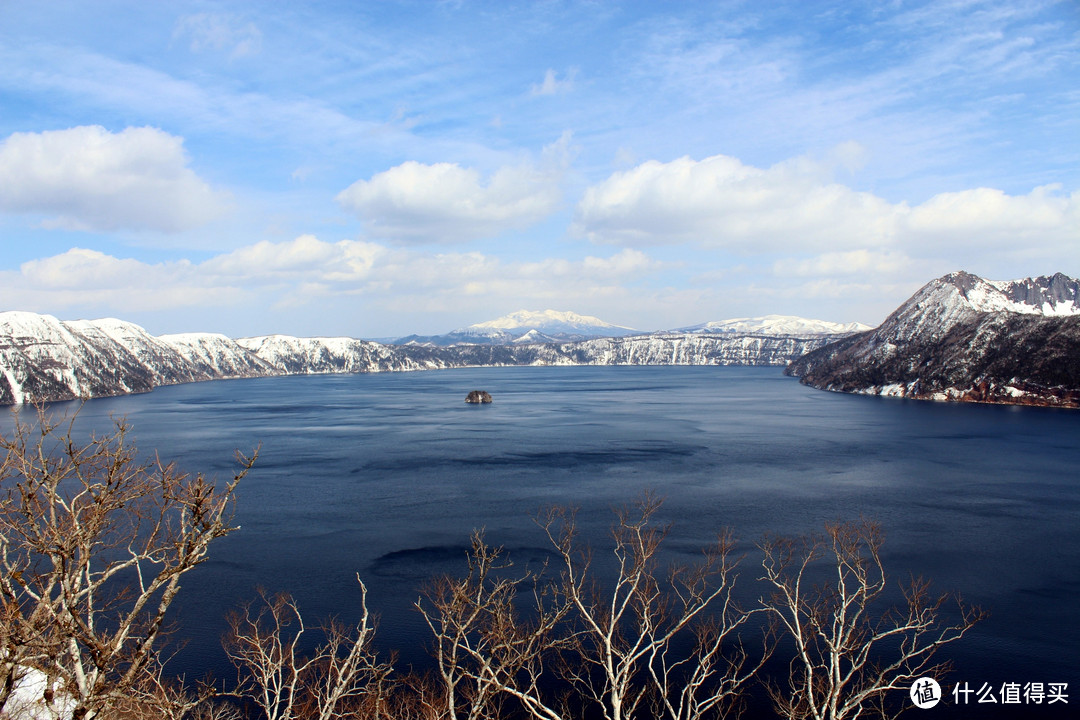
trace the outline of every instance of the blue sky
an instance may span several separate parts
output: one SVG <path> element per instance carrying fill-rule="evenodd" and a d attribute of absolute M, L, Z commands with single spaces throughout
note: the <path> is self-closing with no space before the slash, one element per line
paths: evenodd
<path fill-rule="evenodd" d="M 1080 276 L 1080 5 L 1071 0 L 919 2 L 50 2 L 0 2 L 0 309 L 49 313 L 65 319 L 112 316 L 135 321 L 152 332 L 213 331 L 238 336 L 272 333 L 373 337 L 442 332 L 521 309 L 571 310 L 645 330 L 772 313 L 875 324 L 927 280 L 960 268 L 995 280 L 1061 272 Z"/>

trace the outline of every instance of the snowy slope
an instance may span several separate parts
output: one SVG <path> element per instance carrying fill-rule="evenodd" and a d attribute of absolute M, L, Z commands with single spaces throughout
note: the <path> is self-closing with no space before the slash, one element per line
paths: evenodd
<path fill-rule="evenodd" d="M 753 318 L 738 318 L 721 321 L 714 321 L 680 329 L 684 332 L 707 333 L 720 333 L 731 332 L 747 334 L 785 335 L 801 336 L 849 334 L 870 330 L 870 326 L 855 322 L 849 323 L 840 323 L 782 315 L 767 315 Z"/>
<path fill-rule="evenodd" d="M 301 338 L 283 335 L 240 338 L 237 343 L 248 350 L 259 359 L 284 374 L 311 374 L 395 371 L 444 368 L 448 366 L 445 362 L 433 356 L 430 351 L 423 347 L 411 348 L 392 346 L 345 337 L 323 338 Z"/>
<path fill-rule="evenodd" d="M 548 336 L 571 335 L 610 336 L 621 336 L 638 333 L 633 329 L 608 323 L 598 318 L 565 311 L 549 310 L 542 311 L 530 311 L 522 310 L 488 321 L 475 324 L 456 330 L 457 333 L 482 335 L 487 333 L 500 331 L 517 336 L 533 330 Z"/>
<path fill-rule="evenodd" d="M 661 333 L 560 342 L 533 329 L 521 335 L 517 344 L 460 344 L 448 347 L 416 345 L 387 345 L 349 338 L 302 338 L 280 335 L 233 339 L 219 334 L 199 333 L 153 336 L 137 325 L 114 319 L 62 322 L 51 316 L 17 312 L 0 314 L 0 404 L 63 400 L 145 392 L 162 385 L 215 379 L 302 374 L 402 371 L 471 366 L 538 365 L 685 364 L 785 365 L 795 357 L 825 344 L 829 337 L 728 333 Z M 572 316 L 562 316 L 562 320 L 577 322 Z"/>
<path fill-rule="evenodd" d="M 51 316 L 22 312 L 0 312 L 0 403 L 30 402 L 39 398 L 64 399 L 146 391 L 154 386 L 153 372 L 132 352 L 92 324 L 78 323 L 66 324 Z"/>
<path fill-rule="evenodd" d="M 1077 299 L 1080 294 L 1080 282 L 1064 275 L 993 282 L 959 271 L 930 282 L 897 309 L 877 329 L 841 340 L 798 359 L 787 370 L 805 383 L 822 389 L 925 399 L 1080 406 L 1080 316 Z"/>
<path fill-rule="evenodd" d="M 149 391 L 157 386 L 229 377 L 249 377 L 275 373 L 274 369 L 224 336 L 197 334 L 156 338 L 137 325 L 114 319 L 63 322 L 51 316 L 25 312 L 0 312 L 0 404 L 65 400 Z"/>
<path fill-rule="evenodd" d="M 500 344 L 573 341 L 596 337 L 617 337 L 639 334 L 637 330 L 605 322 L 598 318 L 566 311 L 533 311 L 521 310 L 495 319 L 459 328 L 443 335 L 427 336 L 412 335 L 394 340 L 395 345 L 422 344 L 432 346 L 448 346 L 462 344 Z"/>

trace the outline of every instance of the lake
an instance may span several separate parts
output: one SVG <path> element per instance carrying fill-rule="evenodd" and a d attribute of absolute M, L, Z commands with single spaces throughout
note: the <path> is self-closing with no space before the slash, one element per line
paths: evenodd
<path fill-rule="evenodd" d="M 825 521 L 872 518 L 885 528 L 885 567 L 896 581 L 915 572 L 989 610 L 992 616 L 942 653 L 957 665 L 949 683 L 1067 683 L 1076 694 L 1080 643 L 1080 412 L 1033 408 L 944 404 L 832 394 L 807 388 L 772 367 L 528 367 L 385 374 L 293 377 L 213 382 L 161 388 L 149 394 L 86 402 L 78 417 L 79 432 L 107 431 L 111 416 L 127 416 L 140 449 L 191 470 L 226 475 L 234 466 L 232 453 L 261 444 L 259 462 L 242 485 L 236 520 L 243 528 L 214 545 L 210 560 L 187 577 L 178 600 L 179 635 L 190 640 L 172 666 L 177 671 L 233 677 L 219 644 L 225 612 L 254 597 L 256 586 L 292 592 L 308 617 L 354 617 L 357 571 L 368 585 L 370 605 L 380 613 L 379 646 L 400 651 L 400 664 L 424 664 L 426 635 L 412 606 L 424 581 L 439 572 L 462 573 L 471 530 L 480 528 L 522 562 L 543 557 L 545 538 L 530 518 L 545 505 L 576 505 L 583 534 L 602 552 L 612 509 L 651 489 L 666 498 L 658 520 L 674 524 L 667 546 L 672 557 L 689 557 L 722 527 L 732 528 L 747 554 L 740 583 L 756 594 L 754 545 L 766 531 L 792 534 L 821 530 Z M 970 717 L 1066 717 L 1080 698 L 1072 695 L 1069 706 L 973 706 Z M 470 389 L 488 390 L 495 403 L 479 406 L 463 403 Z"/>

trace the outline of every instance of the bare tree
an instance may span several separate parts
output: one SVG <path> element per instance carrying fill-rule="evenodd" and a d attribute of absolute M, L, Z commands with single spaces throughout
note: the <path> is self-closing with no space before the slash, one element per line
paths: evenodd
<path fill-rule="evenodd" d="M 82 444 L 73 439 L 73 420 L 55 421 L 40 409 L 34 426 L 16 420 L 11 437 L 0 437 L 3 460 L 0 466 L 0 599 L 3 605 L 0 633 L 4 646 L 0 669 L 0 710 L 4 707 L 22 674 L 32 671 L 42 675 L 37 711 L 51 717 L 94 718 L 115 705 L 151 673 L 160 673 L 158 654 L 166 614 L 180 587 L 181 577 L 204 560 L 210 543 L 234 530 L 231 521 L 237 485 L 256 458 L 239 456 L 240 469 L 231 480 L 217 485 L 201 474 L 191 478 L 170 465 L 142 462 L 128 437 L 129 427 L 119 420 L 113 432 Z"/>
<path fill-rule="evenodd" d="M 596 705 L 608 720 L 629 720 L 639 714 L 676 720 L 722 717 L 735 706 L 744 686 L 760 665 L 746 666 L 747 655 L 732 637 L 750 614 L 738 611 L 731 602 L 737 562 L 731 558 L 731 537 L 722 534 L 697 565 L 672 567 L 661 576 L 658 551 L 667 531 L 650 523 L 661 502 L 649 495 L 631 508 L 619 511 L 613 531 L 617 569 L 614 585 L 606 592 L 594 575 L 590 548 L 580 544 L 574 512 L 554 507 L 536 519 L 555 549 L 559 574 L 548 579 L 546 569 L 509 577 L 501 548 L 490 548 L 479 534 L 475 535 L 466 579 L 441 578 L 418 604 L 435 637 L 434 652 L 443 689 L 445 718 L 477 720 L 498 716 L 500 696 L 512 699 L 527 715 L 544 720 L 578 717 L 587 705 Z M 551 689 L 560 682 L 565 690 L 559 698 Z M 520 603 L 523 587 L 529 589 L 528 602 Z"/>
<path fill-rule="evenodd" d="M 928 582 L 916 577 L 902 587 L 903 607 L 884 607 L 887 581 L 880 553 L 882 534 L 877 524 L 866 522 L 826 525 L 826 535 L 798 539 L 768 538 L 762 543 L 764 580 L 774 593 L 761 601 L 762 607 L 774 618 L 783 634 L 795 644 L 785 688 L 775 683 L 768 687 L 774 705 L 783 718 L 834 720 L 867 716 L 894 717 L 906 706 L 894 707 L 888 692 L 902 690 L 905 702 L 911 682 L 923 676 L 941 676 L 949 667 L 948 663 L 933 661 L 938 648 L 961 637 L 986 614 L 948 594 L 931 595 Z M 956 604 L 952 615 L 946 615 L 946 603 Z M 814 578 L 827 578 L 814 585 Z"/>
<path fill-rule="evenodd" d="M 196 708 L 214 696 L 216 690 L 208 684 L 200 683 L 193 689 L 186 686 L 182 678 L 168 678 L 163 670 L 162 663 L 155 661 L 156 667 L 149 667 L 127 691 L 124 696 L 110 704 L 108 716 L 116 720 L 138 719 L 153 717 L 162 720 L 187 720 Z"/>
<path fill-rule="evenodd" d="M 547 663 L 564 642 L 557 633 L 569 610 L 568 604 L 560 604 L 556 589 L 544 576 L 543 569 L 511 576 L 512 563 L 504 557 L 503 548 L 486 545 L 482 532 L 473 532 L 468 575 L 463 578 L 440 577 L 428 586 L 416 606 L 434 635 L 433 654 L 441 697 L 428 703 L 432 710 L 449 719 L 483 720 L 499 717 L 503 699 L 513 697 L 530 713 L 540 717 L 558 717 L 542 701 L 539 684 Z M 528 592 L 527 620 L 518 606 L 522 588 Z"/>
<path fill-rule="evenodd" d="M 353 629 L 333 620 L 320 627 L 323 642 L 306 655 L 302 651 L 308 629 L 294 599 L 285 593 L 270 597 L 260 590 L 260 606 L 255 610 L 249 605 L 229 617 L 230 630 L 224 642 L 227 653 L 239 672 L 239 684 L 232 694 L 251 701 L 264 712 L 267 720 L 328 720 L 343 717 L 347 710 L 363 709 L 365 716 L 378 717 L 382 711 L 380 704 L 387 691 L 391 665 L 379 661 L 372 647 L 375 623 L 366 603 L 367 589 L 359 578 L 361 619 Z"/>
<path fill-rule="evenodd" d="M 634 505 L 619 510 L 612 531 L 617 572 L 613 586 L 605 592 L 593 576 L 591 550 L 578 546 L 575 516 L 563 508 L 554 508 L 540 521 L 562 561 L 562 591 L 574 612 L 573 649 L 564 655 L 563 674 L 582 699 L 599 707 L 605 720 L 632 720 L 642 709 L 648 717 L 687 720 L 726 716 L 737 704 L 745 686 L 768 656 L 767 647 L 758 662 L 746 666 L 747 654 L 734 634 L 752 615 L 735 607 L 732 597 L 738 560 L 732 558 L 733 541 L 729 533 L 721 533 L 696 565 L 675 565 L 660 573 L 659 552 L 669 529 L 652 524 L 662 500 L 647 494 Z M 677 648 L 685 643 L 692 636 L 689 650 L 680 654 Z"/>

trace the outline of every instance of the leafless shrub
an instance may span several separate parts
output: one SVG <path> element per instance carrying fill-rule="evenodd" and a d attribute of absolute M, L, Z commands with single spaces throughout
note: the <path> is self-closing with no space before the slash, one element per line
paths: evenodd
<path fill-rule="evenodd" d="M 901 587 L 905 603 L 902 607 L 883 607 L 887 583 L 880 553 L 883 537 L 877 524 L 865 522 L 827 525 L 825 535 L 798 539 L 769 537 L 762 543 L 764 580 L 773 593 L 760 602 L 795 648 L 785 685 L 769 683 L 769 693 L 778 713 L 785 718 L 836 720 L 866 716 L 894 717 L 903 709 L 911 682 L 923 676 L 941 676 L 949 667 L 947 662 L 934 663 L 934 655 L 943 645 L 959 639 L 986 614 L 948 594 L 931 595 L 928 582 L 916 577 Z M 818 563 L 825 565 L 828 581 L 814 585 L 811 569 Z M 943 611 L 947 602 L 956 604 L 955 619 L 946 621 Z M 900 707 L 893 707 L 888 692 L 903 690 Z"/>
<path fill-rule="evenodd" d="M 140 462 L 124 421 L 117 421 L 114 432 L 79 444 L 72 435 L 73 419 L 60 423 L 40 409 L 34 426 L 16 420 L 11 436 L 0 438 L 0 584 L 0 642 L 0 710 L 5 707 L 19 686 L 19 676 L 28 672 L 40 673 L 45 680 L 37 685 L 37 711 L 47 717 L 92 718 L 130 698 L 132 692 L 150 676 L 160 677 L 159 647 L 167 611 L 180 588 L 183 575 L 205 560 L 210 543 L 234 530 L 231 523 L 236 487 L 256 458 L 239 456 L 240 470 L 231 480 L 217 485 L 201 474 L 191 479 L 171 465 Z"/>
<path fill-rule="evenodd" d="M 554 548 L 558 573 L 548 573 L 546 567 L 511 577 L 501 549 L 488 546 L 480 534 L 474 534 L 468 574 L 464 579 L 443 578 L 429 588 L 418 605 L 434 636 L 434 654 L 444 695 L 439 708 L 446 718 L 476 720 L 497 717 L 505 700 L 532 717 L 553 720 L 576 717 L 592 704 L 611 720 L 628 720 L 639 715 L 676 720 L 722 717 L 736 705 L 743 687 L 761 663 L 746 667 L 747 654 L 733 636 L 750 615 L 735 608 L 731 597 L 737 562 L 733 560 L 731 536 L 721 535 L 698 564 L 677 566 L 660 573 L 658 554 L 667 530 L 651 524 L 660 502 L 649 495 L 630 508 L 619 511 L 613 531 L 617 576 L 612 587 L 605 591 L 593 573 L 591 549 L 579 543 L 575 513 L 564 508 L 552 508 L 537 519 Z M 551 692 L 560 683 L 564 693 Z"/>
<path fill-rule="evenodd" d="M 697 720 L 704 717 L 723 717 L 736 708 L 743 689 L 769 653 L 765 647 L 758 661 L 747 666 L 748 655 L 734 634 L 752 615 L 735 607 L 732 596 L 738 560 L 733 558 L 733 541 L 729 533 L 721 533 L 714 545 L 704 550 L 701 562 L 691 565 L 675 565 L 662 572 L 658 555 L 669 528 L 656 526 L 652 520 L 662 501 L 648 494 L 633 505 L 619 510 L 612 531 L 618 573 L 612 587 L 604 590 L 593 576 L 591 550 L 579 545 L 574 514 L 562 508 L 551 509 L 540 521 L 561 560 L 561 591 L 573 610 L 572 651 L 563 655 L 562 672 L 580 698 L 597 706 L 608 720 L 626 720 L 641 716 L 679 720 Z"/>
<path fill-rule="evenodd" d="M 239 684 L 231 694 L 250 701 L 260 709 L 268 720 L 329 720 L 346 716 L 379 717 L 388 688 L 391 665 L 379 660 L 372 646 L 376 623 L 367 606 L 367 589 L 359 577 L 361 618 L 356 627 L 350 628 L 337 621 L 326 622 L 320 629 L 322 640 L 308 656 L 301 652 L 308 629 L 294 599 L 285 593 L 271 597 L 261 591 L 257 607 L 247 606 L 228 617 L 230 629 L 224 643 L 226 651 L 239 673 Z"/>

